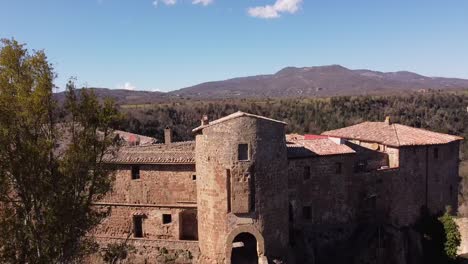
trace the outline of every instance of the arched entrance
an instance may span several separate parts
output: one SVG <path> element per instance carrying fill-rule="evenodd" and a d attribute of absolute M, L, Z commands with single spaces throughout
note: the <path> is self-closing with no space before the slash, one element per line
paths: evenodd
<path fill-rule="evenodd" d="M 265 246 L 264 239 L 260 232 L 252 225 L 241 225 L 234 229 L 230 233 L 227 237 L 225 247 L 226 256 L 224 260 L 226 264 L 245 263 L 258 263 L 259 258 L 265 258 Z M 245 255 L 248 257 L 252 255 L 252 260 L 249 262 L 241 262 L 240 258 Z M 253 256 L 254 249 L 256 256 L 254 259 Z"/>
<path fill-rule="evenodd" d="M 231 264 L 258 264 L 257 240 L 256 240 L 255 236 L 249 233 L 241 233 L 234 238 L 231 256 Z"/>

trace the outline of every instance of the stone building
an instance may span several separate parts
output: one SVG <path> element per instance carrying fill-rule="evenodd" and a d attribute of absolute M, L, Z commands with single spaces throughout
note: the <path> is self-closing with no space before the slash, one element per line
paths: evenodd
<path fill-rule="evenodd" d="M 361 256 L 366 259 L 384 258 L 388 254 L 391 263 L 411 263 L 407 256 L 414 239 L 414 233 L 404 231 L 416 222 L 423 207 L 433 214 L 441 213 L 447 205 L 457 208 L 459 145 L 462 138 L 391 123 L 388 119 L 384 122 L 367 122 L 317 135 L 285 135 L 286 123 L 264 117 L 238 112 L 211 122 L 204 118 L 200 126 L 193 130 L 196 140 L 188 142 L 173 142 L 170 128 L 165 130 L 165 143 L 127 146 L 106 161 L 116 166 L 114 190 L 95 205 L 99 208 L 110 209 L 110 214 L 92 234 L 102 246 L 124 241 L 135 246 L 136 252 L 127 258 L 130 263 L 161 263 L 173 261 L 177 263 L 272 263 L 280 261 L 287 263 L 337 263 Z M 395 239 L 408 239 L 405 248 L 393 245 Z M 387 246 L 380 245 L 380 237 L 387 237 Z M 379 233 L 378 244 L 373 242 L 375 231 Z"/>

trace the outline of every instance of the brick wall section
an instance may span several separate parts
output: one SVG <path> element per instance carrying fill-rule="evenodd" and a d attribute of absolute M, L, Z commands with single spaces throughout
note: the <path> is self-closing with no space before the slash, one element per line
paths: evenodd
<path fill-rule="evenodd" d="M 241 226 L 246 225 L 252 226 L 261 233 L 265 241 L 265 255 L 286 256 L 288 237 L 288 229 L 287 168 L 286 147 L 284 135 L 284 125 L 278 123 L 250 117 L 239 117 L 203 129 L 202 134 L 196 136 L 196 168 L 199 179 L 197 189 L 199 215 L 199 235 L 201 256 L 200 263 L 228 263 L 226 248 L 231 246 L 232 241 L 226 241 L 229 234 Z M 239 199 L 243 195 L 254 197 L 255 210 L 245 214 L 234 214 L 228 212 L 229 201 L 232 209 L 242 207 L 249 198 Z M 238 144 L 249 144 L 250 161 L 238 161 Z M 245 182 L 239 182 L 245 174 L 249 174 L 252 188 L 246 191 Z M 231 180 L 229 185 L 229 175 L 231 175 Z M 237 197 L 233 201 L 230 197 Z"/>

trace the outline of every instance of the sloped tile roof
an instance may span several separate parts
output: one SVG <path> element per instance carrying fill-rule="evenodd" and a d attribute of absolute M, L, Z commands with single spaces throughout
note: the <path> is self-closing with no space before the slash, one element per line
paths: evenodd
<path fill-rule="evenodd" d="M 213 121 L 210 121 L 207 125 L 203 125 L 196 128 L 191 131 L 195 132 L 199 131 L 207 127 L 217 124 L 236 118 L 246 116 L 265 120 L 282 124 L 286 125 L 287 123 L 273 119 L 272 119 L 262 116 L 251 114 L 240 111 L 239 111 L 232 114 Z"/>
<path fill-rule="evenodd" d="M 334 137 L 380 143 L 386 145 L 396 147 L 405 146 L 428 145 L 444 144 L 463 139 L 462 137 L 447 134 L 439 133 L 417 128 L 415 128 L 399 124 L 389 124 L 385 122 L 364 122 L 359 124 L 339 129 L 324 132 L 323 135 Z"/>
<path fill-rule="evenodd" d="M 143 146 L 126 146 L 121 148 L 113 155 L 109 155 L 105 157 L 105 161 L 109 163 L 126 164 L 195 164 L 195 141 L 187 141 L 185 142 L 176 142 L 169 144 L 158 144 Z"/>
<path fill-rule="evenodd" d="M 292 135 L 286 135 L 287 143 L 288 158 L 299 158 L 319 156 L 336 155 L 351 154 L 356 152 L 349 147 L 343 144 L 339 144 L 328 138 L 323 138 L 317 137 L 313 139 L 304 139 L 309 137 L 305 137 L 301 135 L 294 134 Z"/>

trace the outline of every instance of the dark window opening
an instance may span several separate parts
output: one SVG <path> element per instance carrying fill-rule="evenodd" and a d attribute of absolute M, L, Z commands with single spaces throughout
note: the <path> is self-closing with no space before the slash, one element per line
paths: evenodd
<path fill-rule="evenodd" d="M 168 224 L 172 222 L 172 215 L 170 214 L 163 214 L 162 216 L 162 220 L 163 224 Z"/>
<path fill-rule="evenodd" d="M 250 210 L 251 212 L 255 212 L 255 201 L 256 199 L 255 194 L 256 196 L 255 187 L 255 176 L 252 172 L 252 174 L 249 174 L 250 180 L 249 185 L 250 183 L 249 189 L 250 187 Z"/>
<path fill-rule="evenodd" d="M 227 169 L 226 172 L 226 179 L 227 197 L 227 212 L 231 212 L 231 176 L 230 169 Z"/>
<path fill-rule="evenodd" d="M 196 181 L 196 175 L 192 175 L 192 180 L 195 181 Z"/>
<path fill-rule="evenodd" d="M 337 162 L 335 165 L 335 170 L 336 174 L 341 174 L 342 172 L 342 164 L 341 162 Z"/>
<path fill-rule="evenodd" d="M 309 180 L 310 178 L 310 168 L 309 166 L 305 166 L 304 168 L 303 179 L 305 180 Z"/>
<path fill-rule="evenodd" d="M 439 157 L 439 150 L 440 149 L 436 148 L 434 150 L 434 159 L 438 159 Z"/>
<path fill-rule="evenodd" d="M 241 161 L 245 161 L 249 160 L 249 149 L 248 144 L 239 144 L 238 147 L 238 160 Z"/>
<path fill-rule="evenodd" d="M 303 209 L 303 218 L 306 220 L 310 220 L 312 219 L 312 215 L 311 206 L 304 206 Z"/>
<path fill-rule="evenodd" d="M 139 179 L 140 179 L 140 170 L 139 166 L 135 165 L 133 166 L 132 166 L 131 170 L 131 174 L 132 180 Z"/>
<path fill-rule="evenodd" d="M 367 165 L 367 161 L 365 160 L 361 160 L 357 162 L 355 166 L 355 172 L 365 172 L 366 170 Z"/>
<path fill-rule="evenodd" d="M 143 225 L 142 227 L 143 221 L 143 217 L 141 216 L 134 216 L 133 219 L 134 233 L 134 237 L 140 238 L 143 237 Z"/>

